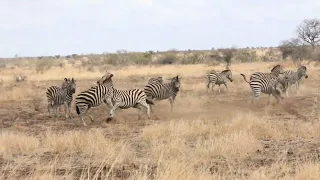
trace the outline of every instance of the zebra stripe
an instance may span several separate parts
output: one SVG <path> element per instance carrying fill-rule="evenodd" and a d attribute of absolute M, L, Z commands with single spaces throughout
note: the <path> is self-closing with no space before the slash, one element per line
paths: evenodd
<path fill-rule="evenodd" d="M 76 82 L 72 77 L 71 81 L 70 78 L 65 78 L 61 88 L 57 86 L 52 86 L 48 88 L 46 94 L 48 102 L 48 106 L 47 107 L 49 115 L 50 113 L 50 109 L 53 108 L 55 112 L 55 116 L 57 117 L 57 109 L 63 104 L 65 105 L 65 109 L 66 117 L 67 119 L 69 114 L 71 118 L 71 110 L 70 112 L 71 107 L 71 103 L 73 99 L 73 94 L 75 93 L 76 89 Z"/>
<path fill-rule="evenodd" d="M 268 104 L 270 103 L 270 96 L 272 95 L 277 99 L 277 103 L 278 103 L 281 101 L 279 100 L 284 98 L 281 94 L 281 89 L 283 86 L 283 84 L 279 81 L 285 76 L 276 77 L 275 75 L 261 74 L 261 78 L 255 78 L 250 80 L 250 81 L 251 82 L 247 81 L 245 74 L 241 74 L 246 82 L 249 84 L 251 89 L 253 93 L 252 101 L 250 102 L 253 102 L 253 100 L 258 100 L 259 97 L 261 93 L 263 93 L 269 95 Z"/>
<path fill-rule="evenodd" d="M 295 86 L 296 92 L 299 88 L 300 82 L 301 81 L 305 78 L 308 78 L 307 71 L 307 70 L 306 66 L 300 66 L 297 70 L 296 72 L 291 70 L 288 70 L 284 72 L 285 77 L 289 78 L 288 79 L 288 83 L 286 88 L 285 89 L 286 94 L 288 97 L 288 89 L 289 87 L 291 91 L 292 89 L 292 85 L 295 84 Z"/>
<path fill-rule="evenodd" d="M 91 107 L 94 107 L 99 105 L 103 102 L 109 106 L 110 110 L 110 117 L 107 119 L 110 120 L 114 117 L 116 108 L 126 109 L 131 107 L 139 109 L 139 114 L 138 119 L 140 119 L 141 114 L 142 106 L 146 108 L 147 112 L 148 118 L 150 118 L 150 110 L 149 103 L 152 104 L 152 102 L 148 101 L 145 94 L 142 90 L 137 89 L 125 90 L 119 90 L 114 88 L 112 80 L 113 74 L 107 72 L 101 79 L 97 81 L 97 86 L 90 88 L 90 89 L 79 94 L 76 99 L 76 109 L 77 113 L 85 126 L 87 126 L 83 119 L 83 117 Z M 89 115 L 92 123 L 94 119 Z"/>
<path fill-rule="evenodd" d="M 97 107 L 98 106 L 104 102 L 106 96 L 112 96 L 112 91 L 106 86 L 102 84 L 97 84 L 99 85 L 94 86 L 87 90 L 82 92 L 81 93 L 77 95 L 76 100 L 75 107 L 76 105 L 76 111 L 81 120 L 85 126 L 87 126 L 84 120 L 84 116 L 87 115 L 88 110 L 93 107 Z M 88 115 L 91 121 L 92 123 L 93 121 L 93 117 L 90 115 Z"/>
<path fill-rule="evenodd" d="M 223 84 L 225 85 L 227 91 L 228 89 L 227 83 L 227 79 L 231 82 L 233 81 L 232 77 L 232 73 L 231 70 L 225 70 L 221 72 L 219 72 L 213 71 L 207 74 L 207 93 L 211 83 L 212 85 L 211 89 L 213 92 L 213 87 L 216 85 L 218 85 L 219 91 L 220 94 L 220 85 Z"/>
<path fill-rule="evenodd" d="M 265 78 L 263 77 L 268 76 L 273 75 L 277 77 L 280 75 L 278 74 L 283 74 L 284 70 L 283 71 L 283 66 L 278 64 L 279 65 L 274 66 L 271 70 L 271 73 L 256 72 L 254 73 L 250 76 L 250 81 L 251 79 L 260 78 Z"/>
<path fill-rule="evenodd" d="M 158 83 L 163 83 L 163 78 L 164 77 L 160 76 L 156 78 L 151 78 L 148 80 L 148 84 L 155 83 L 160 82 Z"/>
<path fill-rule="evenodd" d="M 156 82 L 148 84 L 144 87 L 144 91 L 146 94 L 148 99 L 152 101 L 153 99 L 158 100 L 170 99 L 169 100 L 169 101 L 171 105 L 171 111 L 172 113 L 174 101 L 179 91 L 180 87 L 180 83 L 181 77 L 179 77 L 177 76 L 172 78 L 171 82 L 167 83 L 162 83 Z M 150 106 L 151 112 L 153 112 L 152 107 L 153 106 Z"/>

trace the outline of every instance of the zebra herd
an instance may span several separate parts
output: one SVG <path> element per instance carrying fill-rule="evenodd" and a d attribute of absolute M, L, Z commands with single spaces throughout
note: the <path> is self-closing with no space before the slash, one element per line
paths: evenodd
<path fill-rule="evenodd" d="M 284 71 L 283 65 L 277 65 L 272 68 L 270 73 L 256 72 L 251 75 L 249 81 L 247 80 L 245 75 L 241 73 L 240 75 L 243 76 L 245 82 L 249 84 L 251 89 L 253 93 L 252 100 L 251 102 L 256 102 L 260 96 L 261 93 L 267 94 L 269 96 L 268 103 L 269 105 L 271 94 L 275 97 L 278 103 L 280 102 L 280 99 L 283 99 L 282 93 L 285 93 L 288 98 L 288 89 L 292 90 L 292 85 L 295 84 L 296 86 L 296 90 L 298 90 L 300 82 L 305 78 L 308 78 L 306 66 L 301 66 L 295 71 L 290 70 Z M 219 73 L 213 70 L 213 71 L 207 74 L 207 93 L 211 83 L 213 84 L 211 89 L 213 90 L 214 85 L 219 85 L 219 93 L 220 91 L 220 84 L 224 84 L 227 91 L 228 89 L 227 82 L 228 78 L 231 83 L 233 81 L 232 74 L 231 70 L 225 70 Z"/>
<path fill-rule="evenodd" d="M 110 109 L 107 121 L 112 120 L 115 116 L 115 112 L 118 108 L 122 109 L 135 108 L 138 110 L 138 119 L 140 119 L 142 113 L 142 109 L 145 108 L 147 116 L 150 120 L 150 115 L 153 111 L 152 107 L 154 104 L 153 100 L 161 100 L 168 99 L 171 106 L 171 113 L 173 110 L 173 105 L 180 88 L 181 77 L 178 76 L 172 77 L 170 82 L 164 82 L 163 77 L 158 77 L 149 79 L 143 90 L 141 89 L 120 90 L 115 88 L 112 79 L 114 75 L 110 72 L 106 71 L 103 77 L 98 80 L 96 85 L 78 94 L 75 99 L 75 106 L 78 116 L 85 126 L 87 126 L 84 120 L 85 116 L 88 116 L 92 122 L 94 121 L 92 116 L 87 114 L 88 110 L 93 107 L 99 106 L 103 103 L 107 105 Z M 240 75 L 243 76 L 244 81 L 248 83 L 253 93 L 252 102 L 257 100 L 261 93 L 269 95 L 268 105 L 272 94 L 279 104 L 280 99 L 285 98 L 280 94 L 285 93 L 288 97 L 288 89 L 292 90 L 292 85 L 295 85 L 297 90 L 302 79 L 308 78 L 306 66 L 301 66 L 295 71 L 290 70 L 284 71 L 283 65 L 277 65 L 272 68 L 270 73 L 255 72 L 250 77 L 248 82 L 245 75 L 241 73 Z M 74 94 L 76 90 L 76 79 L 65 78 L 61 86 L 62 87 L 52 86 L 47 89 L 48 108 L 48 112 L 50 115 L 50 109 L 53 108 L 57 117 L 57 108 L 64 105 L 65 107 L 66 118 L 71 117 L 70 109 Z M 213 91 L 213 86 L 218 85 L 220 93 L 220 85 L 223 84 L 228 91 L 227 81 L 233 82 L 232 73 L 231 69 L 218 72 L 214 70 L 206 75 L 207 83 L 206 82 L 207 92 L 210 87 L 210 84 L 212 84 L 211 90 Z"/>
<path fill-rule="evenodd" d="M 115 112 L 118 108 L 123 109 L 134 108 L 138 109 L 138 119 L 140 119 L 142 112 L 142 107 L 146 108 L 148 117 L 150 120 L 150 112 L 153 112 L 151 105 L 154 105 L 153 100 L 160 100 L 169 99 L 171 106 L 171 111 L 172 111 L 175 98 L 179 91 L 181 77 L 177 76 L 173 77 L 170 82 L 166 83 L 164 82 L 162 77 L 153 78 L 149 79 L 148 83 L 143 90 L 139 89 L 121 90 L 115 88 L 112 80 L 113 74 L 107 71 L 104 76 L 97 81 L 97 85 L 90 88 L 78 94 L 75 100 L 76 112 L 85 126 L 87 126 L 84 120 L 84 116 L 88 116 L 92 122 L 94 121 L 92 116 L 87 114 L 88 110 L 92 107 L 96 107 L 103 103 L 105 103 L 110 109 L 107 121 L 113 120 Z M 65 78 L 61 88 L 57 86 L 52 86 L 47 89 L 48 107 L 48 111 L 50 115 L 50 108 L 55 108 L 55 116 L 57 113 L 57 108 L 64 104 L 65 106 L 66 118 L 71 117 L 70 110 L 70 105 L 72 100 L 72 96 L 75 92 L 75 80 Z"/>

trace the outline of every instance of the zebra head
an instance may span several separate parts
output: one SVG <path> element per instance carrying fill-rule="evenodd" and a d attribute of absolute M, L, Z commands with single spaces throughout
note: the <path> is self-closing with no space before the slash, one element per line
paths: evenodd
<path fill-rule="evenodd" d="M 224 70 L 220 73 L 226 76 L 225 77 L 229 79 L 230 82 L 233 82 L 232 74 L 231 70 Z"/>
<path fill-rule="evenodd" d="M 112 84 L 112 79 L 111 79 L 113 76 L 113 74 L 106 71 L 105 75 L 103 76 L 102 77 L 102 78 L 97 81 L 97 85 L 98 83 L 99 85 L 111 82 Z"/>
<path fill-rule="evenodd" d="M 273 89 L 274 93 L 273 92 L 274 96 L 278 99 L 279 98 L 284 99 L 284 97 L 282 95 L 283 92 L 284 94 L 287 84 L 284 84 L 279 81 L 277 81 L 274 85 Z"/>
<path fill-rule="evenodd" d="M 180 89 L 180 84 L 181 76 L 180 78 L 177 74 L 177 76 L 172 78 L 171 83 L 172 86 L 176 89 Z"/>
<path fill-rule="evenodd" d="M 275 66 L 271 69 L 271 74 L 275 75 L 277 77 L 280 75 L 278 74 L 283 74 L 284 72 L 283 66 L 279 64 Z"/>
<path fill-rule="evenodd" d="M 71 80 L 69 79 L 68 87 L 67 87 L 70 91 L 73 95 L 74 94 L 76 90 L 76 81 L 73 77 Z"/>
<path fill-rule="evenodd" d="M 158 79 L 157 80 L 161 83 L 163 83 L 163 78 L 164 77 L 160 76 L 156 78 Z"/>
<path fill-rule="evenodd" d="M 276 89 L 281 89 L 283 93 L 284 92 L 285 92 L 289 86 L 290 77 L 286 76 L 288 75 L 283 74 L 279 74 L 279 75 L 280 76 L 276 77 L 277 83 L 275 84 L 276 86 L 275 90 Z"/>
<path fill-rule="evenodd" d="M 307 70 L 306 66 L 300 66 L 297 70 L 298 75 L 299 79 L 304 78 L 302 77 L 307 78 L 308 78 L 307 71 Z"/>
<path fill-rule="evenodd" d="M 68 89 L 66 90 L 72 93 L 72 94 L 75 93 L 76 89 L 76 81 L 73 77 L 72 79 L 68 78 L 64 78 L 64 82 L 62 83 L 62 87 L 60 88 L 64 89 Z"/>
<path fill-rule="evenodd" d="M 70 81 L 70 78 L 64 78 L 64 80 L 61 86 L 62 89 L 66 89 Z"/>

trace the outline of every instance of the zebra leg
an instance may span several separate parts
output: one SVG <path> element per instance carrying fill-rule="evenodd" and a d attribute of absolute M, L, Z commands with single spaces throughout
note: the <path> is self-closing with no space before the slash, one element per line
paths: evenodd
<path fill-rule="evenodd" d="M 271 94 L 268 95 L 268 100 L 267 105 L 269 105 L 270 104 Z"/>
<path fill-rule="evenodd" d="M 71 103 L 69 103 L 68 106 L 68 111 L 69 109 L 68 113 L 70 118 L 73 119 L 73 118 L 71 114 Z"/>
<path fill-rule="evenodd" d="M 91 122 L 93 123 L 94 121 L 92 115 L 88 115 L 88 117 L 89 117 Z"/>
<path fill-rule="evenodd" d="M 141 105 L 143 104 L 139 105 L 141 104 L 138 104 L 132 108 L 136 108 L 138 111 L 138 120 L 140 120 L 141 119 L 142 109 Z"/>
<path fill-rule="evenodd" d="M 86 127 L 87 125 L 85 122 L 83 116 L 87 113 L 82 113 L 84 114 L 80 114 L 80 119 L 83 123 Z"/>
<path fill-rule="evenodd" d="M 107 98 L 103 101 L 106 105 L 107 103 L 107 106 L 111 109 L 113 106 L 112 99 L 111 98 Z"/>
<path fill-rule="evenodd" d="M 150 113 L 151 105 L 150 105 L 145 102 L 141 103 L 141 106 L 145 107 L 147 111 L 147 114 L 149 120 L 150 118 Z M 141 107 L 139 113 L 140 113 L 139 116 L 140 118 L 141 114 Z"/>
<path fill-rule="evenodd" d="M 171 105 L 171 112 L 173 112 L 173 108 L 174 98 L 172 96 L 168 98 Z"/>
<path fill-rule="evenodd" d="M 54 105 L 53 107 L 54 111 L 54 116 L 57 117 L 57 113 L 59 105 L 58 107 L 58 105 Z"/>
<path fill-rule="evenodd" d="M 48 103 L 47 108 L 49 114 L 50 116 L 51 112 L 50 110 L 52 107 L 51 103 Z"/>
<path fill-rule="evenodd" d="M 88 105 L 80 106 L 76 105 L 77 111 L 79 113 L 78 115 L 80 119 L 86 127 L 87 125 L 84 120 L 84 118 L 87 114 L 87 113 L 90 108 Z"/>
<path fill-rule="evenodd" d="M 208 94 L 208 90 L 210 87 L 210 81 L 208 81 L 206 87 L 206 91 Z"/>
<path fill-rule="evenodd" d="M 226 90 L 228 93 L 228 88 L 227 83 L 224 83 L 225 88 L 226 86 Z"/>
<path fill-rule="evenodd" d="M 152 106 L 154 105 L 150 105 L 149 108 L 150 108 L 150 112 L 153 113 L 153 109 Z"/>
<path fill-rule="evenodd" d="M 211 89 L 213 93 L 213 89 L 215 85 L 215 83 L 212 83 Z"/>
<path fill-rule="evenodd" d="M 251 104 L 256 105 L 259 99 L 260 95 L 260 94 L 253 93 L 251 101 Z"/>
<path fill-rule="evenodd" d="M 66 120 L 68 117 L 68 112 L 69 112 L 67 103 L 64 103 L 65 115 Z"/>
<path fill-rule="evenodd" d="M 300 83 L 300 81 L 296 82 L 296 93 L 298 91 Z"/>
<path fill-rule="evenodd" d="M 218 92 L 220 95 L 220 83 L 218 86 Z"/>
<path fill-rule="evenodd" d="M 109 112 L 110 115 L 108 119 L 111 120 L 114 118 L 116 109 L 120 106 L 120 103 L 116 102 L 110 110 L 110 114 Z"/>

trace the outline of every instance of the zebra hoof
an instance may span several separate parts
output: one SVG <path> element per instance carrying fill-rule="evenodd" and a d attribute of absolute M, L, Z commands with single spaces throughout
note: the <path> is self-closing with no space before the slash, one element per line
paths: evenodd
<path fill-rule="evenodd" d="M 113 117 L 108 117 L 106 120 L 107 123 L 113 120 Z"/>

